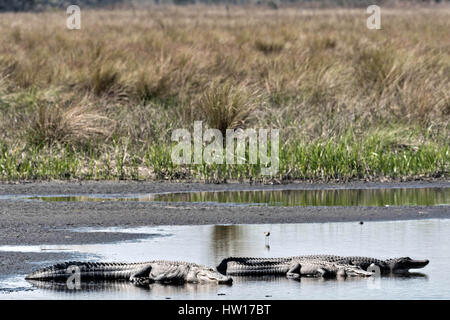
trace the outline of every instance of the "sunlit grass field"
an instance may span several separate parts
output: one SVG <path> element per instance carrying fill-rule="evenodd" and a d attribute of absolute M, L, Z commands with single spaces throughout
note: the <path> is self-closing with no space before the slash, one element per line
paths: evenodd
<path fill-rule="evenodd" d="M 442 6 L 436 8 L 382 9 L 381 30 L 368 30 L 366 9 L 318 9 L 206 6 L 162 6 L 143 10 L 82 10 L 81 15 L 81 30 L 67 30 L 65 12 L 0 14 L 0 180 L 67 179 L 141 179 L 196 180 L 219 182 L 232 180 L 275 181 L 306 180 L 371 180 L 448 178 L 449 167 L 450 71 L 450 8 Z M 178 128 L 192 129 L 195 120 L 202 120 L 206 126 L 223 130 L 227 128 L 280 128 L 280 173 L 271 178 L 261 178 L 259 165 L 199 165 L 177 166 L 171 162 L 171 132 Z"/>

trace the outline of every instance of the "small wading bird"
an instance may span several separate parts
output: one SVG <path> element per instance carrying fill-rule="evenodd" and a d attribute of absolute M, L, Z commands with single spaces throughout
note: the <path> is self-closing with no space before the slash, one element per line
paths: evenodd
<path fill-rule="evenodd" d="M 264 231 L 265 239 L 265 243 L 266 247 L 269 246 L 269 239 L 270 233 L 271 232 L 267 231 L 265 233 Z"/>

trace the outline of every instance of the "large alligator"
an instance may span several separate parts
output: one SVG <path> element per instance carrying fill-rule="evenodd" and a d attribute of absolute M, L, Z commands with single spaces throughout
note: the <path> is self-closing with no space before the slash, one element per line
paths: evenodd
<path fill-rule="evenodd" d="M 304 256 L 299 256 L 283 258 L 265 258 L 243 257 L 231 257 L 223 259 L 221 263 L 217 266 L 217 270 L 222 273 L 228 275 L 249 275 L 278 274 L 285 273 L 285 269 L 289 270 L 289 274 L 299 270 L 299 266 L 313 263 L 320 263 L 325 264 L 330 263 L 338 265 L 354 272 L 350 267 L 351 266 L 360 268 L 365 271 L 368 271 L 369 267 L 378 267 L 381 274 L 398 273 L 407 273 L 411 269 L 424 268 L 429 262 L 429 260 L 414 260 L 408 257 L 395 258 L 383 260 L 369 257 L 349 256 L 325 255 L 306 255 Z M 369 271 L 373 272 L 377 268 L 371 268 Z"/>
<path fill-rule="evenodd" d="M 227 258 L 231 259 L 226 262 L 226 270 L 223 269 L 223 262 L 218 266 L 218 270 L 227 275 L 243 276 L 256 275 L 254 276 L 271 275 L 285 275 L 289 278 L 296 279 L 302 277 L 316 277 L 331 278 L 361 276 L 365 277 L 374 275 L 373 273 L 362 269 L 358 266 L 347 264 L 316 260 L 295 260 L 281 259 L 278 261 L 268 261 L 265 263 L 261 261 L 253 261 L 250 263 L 245 263 L 245 260 L 242 260 L 234 258 Z"/>
<path fill-rule="evenodd" d="M 27 280 L 54 281 L 66 280 L 79 271 L 80 280 L 127 280 L 137 284 L 144 284 L 154 282 L 181 283 L 185 282 L 190 283 L 211 283 L 228 284 L 232 282 L 232 278 L 218 272 L 213 268 L 188 262 L 168 261 L 160 260 L 154 261 L 135 263 L 79 262 L 66 262 L 47 267 L 33 272 L 26 277 Z"/>

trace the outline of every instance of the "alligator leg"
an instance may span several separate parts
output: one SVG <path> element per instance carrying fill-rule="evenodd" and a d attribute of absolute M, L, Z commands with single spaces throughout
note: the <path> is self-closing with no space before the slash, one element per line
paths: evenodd
<path fill-rule="evenodd" d="M 299 279 L 300 277 L 300 273 L 301 267 L 300 263 L 296 262 L 297 263 L 292 263 L 289 267 L 289 269 L 286 274 L 287 278 L 292 279 Z"/>
<path fill-rule="evenodd" d="M 324 277 L 324 278 L 332 276 L 330 271 L 323 267 L 312 264 L 296 262 L 290 265 L 287 274 L 286 273 L 287 278 L 294 279 L 298 279 L 303 276 L 304 277 Z"/>
<path fill-rule="evenodd" d="M 346 278 L 347 276 L 347 274 L 344 268 L 339 268 L 336 274 L 337 278 Z"/>
<path fill-rule="evenodd" d="M 328 270 L 322 267 L 320 267 L 315 270 L 315 274 L 312 275 L 316 277 L 328 278 L 332 278 L 333 276 L 333 272 L 331 272 Z"/>
<path fill-rule="evenodd" d="M 129 280 L 134 284 L 139 285 L 145 285 L 154 282 L 149 276 L 152 269 L 152 265 L 148 265 L 138 269 L 131 275 Z"/>

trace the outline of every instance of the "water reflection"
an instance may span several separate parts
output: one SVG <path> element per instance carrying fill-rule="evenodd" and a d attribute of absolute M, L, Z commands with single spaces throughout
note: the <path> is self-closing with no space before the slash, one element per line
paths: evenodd
<path fill-rule="evenodd" d="M 229 255 L 233 255 L 233 253 L 238 251 L 242 241 L 246 238 L 245 226 L 235 225 L 214 225 L 211 229 L 210 239 L 211 251 L 215 257 L 220 257 Z"/>
<path fill-rule="evenodd" d="M 416 273 L 408 277 L 402 276 L 375 278 L 360 278 L 356 277 L 332 279 L 318 278 L 302 278 L 294 280 L 278 275 L 252 276 L 234 276 L 232 285 L 200 284 L 187 283 L 174 285 L 155 283 L 143 286 L 137 286 L 125 281 L 82 282 L 78 289 L 70 288 L 64 283 L 37 281 L 28 281 L 34 288 L 39 290 L 41 298 L 49 297 L 63 299 L 153 299 L 247 299 L 281 298 L 286 299 L 314 299 L 365 298 L 395 298 L 397 293 L 403 297 L 408 294 L 403 291 L 405 287 L 416 286 L 426 287 L 427 275 Z M 35 297 L 36 292 L 29 291 L 21 292 L 23 296 Z M 393 291 L 388 295 L 382 293 L 388 286 Z M 341 291 L 341 295 L 335 294 Z"/>
<path fill-rule="evenodd" d="M 202 202 L 248 204 L 264 204 L 272 206 L 375 206 L 398 205 L 439 205 L 450 204 L 450 188 L 404 188 L 400 189 L 347 189 L 325 190 L 281 190 L 259 191 L 235 191 L 213 192 L 201 192 L 179 193 L 156 195 L 153 197 L 153 201 L 176 202 Z"/>
<path fill-rule="evenodd" d="M 275 190 L 253 191 L 231 191 L 209 192 L 196 192 L 138 195 L 122 196 L 116 195 L 96 195 L 31 197 L 27 199 L 53 202 L 58 201 L 143 201 L 170 202 L 187 202 L 234 205 L 258 205 L 281 206 L 380 206 L 421 205 L 425 206 L 450 204 L 450 188 L 390 188 L 388 189 L 332 189 L 310 190 Z"/>
<path fill-rule="evenodd" d="M 218 291 L 219 286 L 215 284 L 195 284 L 191 283 L 179 284 L 170 284 L 155 283 L 144 285 L 135 285 L 127 281 L 106 281 L 82 282 L 76 287 L 73 286 L 69 287 L 66 282 L 50 281 L 44 281 L 28 280 L 28 282 L 38 289 L 50 290 L 62 293 L 70 294 L 74 295 L 82 293 L 100 293 L 104 294 L 117 292 L 119 291 L 123 294 L 136 294 L 150 292 L 154 295 L 171 296 L 176 295 L 182 292 L 184 294 L 213 293 Z"/>

